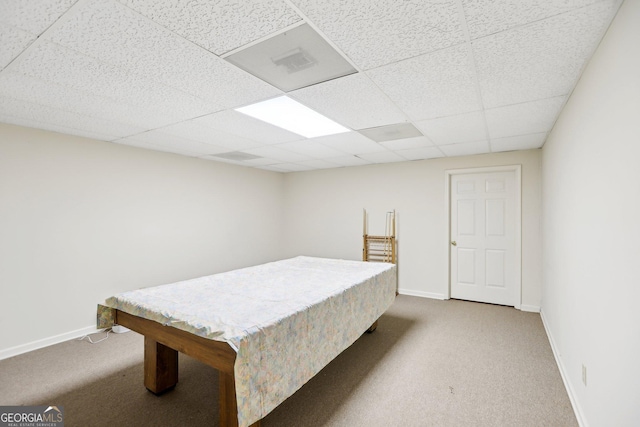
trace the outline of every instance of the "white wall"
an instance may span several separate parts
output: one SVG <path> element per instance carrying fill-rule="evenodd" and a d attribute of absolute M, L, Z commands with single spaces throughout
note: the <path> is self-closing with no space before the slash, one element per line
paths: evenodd
<path fill-rule="evenodd" d="M 96 304 L 118 292 L 191 278 L 281 258 L 283 175 L 275 173 L 36 130 L 0 124 L 0 356 L 7 356 L 37 345 L 55 341 L 47 340 L 59 334 L 69 338 L 75 331 L 95 325 Z"/>
<path fill-rule="evenodd" d="M 640 269 L 640 68 L 640 1 L 627 0 L 622 6 L 604 39 L 590 62 L 543 149 L 543 287 L 542 314 L 582 426 L 640 426 Z M 587 367 L 587 385 L 582 385 L 582 363 Z"/>
<path fill-rule="evenodd" d="M 349 259 L 362 259 L 362 209 L 366 208 L 369 213 L 369 234 L 384 234 L 385 212 L 397 209 L 398 229 L 398 251 L 399 285 L 401 293 L 440 298 L 447 294 L 447 224 L 445 200 L 445 170 L 464 168 L 522 164 L 522 285 L 522 303 L 526 308 L 535 310 L 540 306 L 541 284 L 541 261 L 540 182 L 541 150 L 532 150 L 484 155 L 325 170 L 287 174 L 285 178 L 286 209 L 285 250 L 288 255 L 301 254 Z"/>

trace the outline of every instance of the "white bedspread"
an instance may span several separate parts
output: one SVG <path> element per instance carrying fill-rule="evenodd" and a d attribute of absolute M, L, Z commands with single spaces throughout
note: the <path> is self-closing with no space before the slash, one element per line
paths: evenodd
<path fill-rule="evenodd" d="M 235 371 L 239 426 L 246 426 L 262 418 L 291 395 L 359 337 L 393 302 L 396 289 L 396 269 L 394 264 L 375 263 L 306 257 L 302 256 L 290 259 L 175 283 L 123 293 L 108 299 L 105 305 L 211 339 L 229 343 L 237 352 Z"/>

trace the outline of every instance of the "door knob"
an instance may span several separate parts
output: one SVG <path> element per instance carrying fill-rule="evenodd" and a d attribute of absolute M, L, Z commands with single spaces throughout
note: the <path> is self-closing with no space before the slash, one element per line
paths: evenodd
<path fill-rule="evenodd" d="M 453 246 L 457 246 L 457 242 L 455 241 L 451 241 L 451 243 Z"/>

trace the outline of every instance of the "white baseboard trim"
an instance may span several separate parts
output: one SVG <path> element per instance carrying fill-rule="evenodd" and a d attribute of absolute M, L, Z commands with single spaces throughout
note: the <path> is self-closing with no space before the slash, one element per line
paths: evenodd
<path fill-rule="evenodd" d="M 520 309 L 521 311 L 530 312 L 539 313 L 541 310 L 539 306 L 521 304 Z"/>
<path fill-rule="evenodd" d="M 399 288 L 398 293 L 402 295 L 414 296 L 419 297 L 443 300 L 447 299 L 444 294 L 434 293 L 429 292 L 417 291 L 407 289 L 403 289 Z"/>
<path fill-rule="evenodd" d="M 588 426 L 580 406 L 577 400 L 575 392 L 568 379 L 566 368 L 562 362 L 559 351 L 551 334 L 544 316 L 544 312 L 540 310 L 541 319 L 551 347 L 556 363 L 558 367 L 566 390 L 568 395 L 578 423 L 580 427 L 588 427 Z"/>
<path fill-rule="evenodd" d="M 8 348 L 0 351 L 0 360 L 2 360 L 22 354 L 73 339 L 82 337 L 82 336 L 95 333 L 100 332 L 95 326 L 91 326 L 61 334 L 20 345 Z"/>

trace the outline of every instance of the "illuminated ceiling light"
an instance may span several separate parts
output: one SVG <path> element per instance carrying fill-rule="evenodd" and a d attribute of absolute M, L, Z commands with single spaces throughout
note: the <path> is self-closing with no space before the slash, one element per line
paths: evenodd
<path fill-rule="evenodd" d="M 263 121 L 303 136 L 309 138 L 336 134 L 350 131 L 349 129 L 339 124 L 290 98 L 286 96 L 282 96 L 235 109 L 237 111 Z"/>

